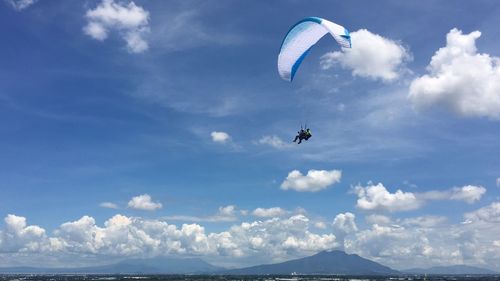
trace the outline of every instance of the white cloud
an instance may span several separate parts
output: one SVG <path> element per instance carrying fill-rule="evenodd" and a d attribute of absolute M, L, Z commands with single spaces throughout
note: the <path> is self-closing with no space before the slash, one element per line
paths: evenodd
<path fill-rule="evenodd" d="M 334 232 L 336 235 L 337 239 L 340 244 L 341 249 L 344 250 L 345 244 L 345 237 L 350 234 L 355 232 L 358 231 L 357 224 L 356 226 L 355 219 L 355 215 L 349 212 L 345 212 L 347 213 L 341 213 L 336 216 L 333 222 L 333 226 Z"/>
<path fill-rule="evenodd" d="M 457 187 L 447 190 L 441 191 L 435 190 L 422 193 L 416 194 L 419 199 L 424 200 L 450 200 L 463 201 L 469 204 L 473 203 L 480 200 L 482 196 L 486 193 L 486 189 L 484 187 L 480 186 L 467 185 L 462 187 Z"/>
<path fill-rule="evenodd" d="M 198 224 L 183 224 L 179 227 L 160 220 L 150 220 L 137 217 L 129 217 L 118 214 L 107 220 L 102 227 L 97 225 L 95 219 L 89 216 L 84 216 L 77 220 L 64 223 L 54 231 L 54 237 L 47 238 L 43 229 L 33 226 L 26 226 L 25 218 L 10 215 L 6 219 L 6 230 L 0 231 L 0 249 L 12 253 L 27 252 L 30 256 L 47 254 L 53 257 L 61 257 L 60 262 L 68 265 L 64 254 L 72 254 L 76 257 L 94 256 L 107 260 L 113 257 L 148 257 L 162 255 L 172 255 L 183 256 L 202 255 L 206 257 L 226 257 L 230 259 L 247 257 L 253 260 L 271 261 L 307 255 L 323 250 L 334 249 L 337 245 L 334 234 L 319 234 L 309 231 L 310 219 L 303 215 L 296 215 L 285 218 L 275 218 L 262 221 L 246 222 L 232 226 L 226 231 L 207 233 L 204 227 Z M 25 241 L 14 248 L 12 242 L 4 238 L 17 232 L 15 239 Z M 220 213 L 227 215 L 234 214 L 234 208 L 228 206 L 220 209 Z M 59 245 L 58 249 L 54 247 L 50 248 L 51 245 Z M 19 239 L 23 235 L 27 235 L 26 239 Z"/>
<path fill-rule="evenodd" d="M 279 217 L 287 213 L 285 210 L 279 207 L 273 207 L 271 208 L 257 208 L 251 213 L 255 216 L 260 217 Z"/>
<path fill-rule="evenodd" d="M 469 117 L 488 117 L 494 119 L 500 119 L 500 68 L 498 64 L 500 58 L 485 54 L 477 53 L 475 42 L 481 34 L 478 30 L 465 35 L 454 27 L 446 36 L 446 46 L 439 49 L 433 56 L 427 69 L 429 73 L 415 79 L 410 85 L 409 98 L 417 108 L 425 108 L 435 105 L 441 105 L 459 115 Z"/>
<path fill-rule="evenodd" d="M 88 21 L 87 25 L 83 29 L 86 34 L 97 40 L 102 41 L 106 39 L 111 31 L 116 30 L 127 43 L 127 48 L 130 53 L 141 53 L 147 50 L 149 46 L 144 37 L 149 31 L 149 12 L 138 6 L 133 1 L 127 4 L 120 2 L 116 2 L 113 0 L 104 0 L 95 8 L 86 12 L 86 17 Z"/>
<path fill-rule="evenodd" d="M 60 227 L 56 232 L 56 238 L 60 240 L 65 247 L 65 251 L 80 253 L 89 253 L 99 255 L 122 256 L 151 256 L 168 253 L 173 254 L 195 253 L 204 254 L 210 251 L 204 231 L 204 228 L 195 224 L 184 224 L 180 229 L 174 225 L 170 225 L 165 222 L 156 220 L 148 220 L 120 215 L 115 215 L 104 223 L 104 227 L 100 227 L 96 225 L 94 218 L 85 216 L 76 221 L 64 223 Z"/>
<path fill-rule="evenodd" d="M 128 203 L 128 207 L 134 209 L 152 211 L 162 208 L 162 204 L 158 202 L 152 202 L 152 200 L 151 196 L 147 194 L 143 194 L 132 198 Z"/>
<path fill-rule="evenodd" d="M 234 216 L 236 211 L 236 207 L 233 205 L 229 205 L 224 207 L 219 207 L 219 213 L 220 215 L 229 216 Z"/>
<path fill-rule="evenodd" d="M 37 252 L 43 250 L 48 243 L 49 242 L 46 236 L 44 228 L 34 225 L 27 225 L 26 219 L 27 218 L 10 214 L 4 218 L 5 226 L 5 230 L 0 232 L 0 253 L 4 252 Z"/>
<path fill-rule="evenodd" d="M 273 135 L 266 135 L 268 136 L 263 136 L 258 142 L 258 144 L 268 145 L 275 148 L 280 149 L 282 149 L 291 147 L 291 144 L 289 143 L 284 142 L 282 139 L 277 136 Z"/>
<path fill-rule="evenodd" d="M 317 222 L 302 214 L 285 217 L 238 223 L 218 232 L 210 232 L 199 224 L 183 224 L 179 226 L 171 224 L 163 220 L 117 215 L 110 218 L 102 225 L 98 225 L 93 217 L 87 216 L 61 224 L 49 238 L 44 229 L 38 226 L 28 225 L 24 217 L 9 215 L 5 218 L 5 226 L 0 231 L 0 250 L 3 260 L 16 260 L 23 264 L 34 259 L 45 260 L 51 259 L 68 266 L 87 257 L 95 257 L 94 263 L 104 263 L 114 258 L 141 257 L 152 257 L 161 255 L 182 256 L 201 256 L 208 261 L 225 261 L 236 265 L 247 262 L 258 263 L 271 263 L 309 255 L 322 250 L 329 250 L 345 246 L 345 250 L 396 268 L 407 268 L 412 266 L 425 267 L 440 265 L 467 264 L 500 270 L 500 258 L 498 233 L 500 233 L 500 202 L 495 202 L 489 205 L 465 214 L 463 224 L 451 224 L 445 217 L 435 216 L 410 217 L 402 219 L 370 216 L 373 223 L 361 230 L 355 223 L 355 215 L 347 212 L 337 215 L 334 221 L 333 234 L 324 229 L 317 231 Z M 219 208 L 219 214 L 234 215 L 238 211 L 230 205 Z"/>
<path fill-rule="evenodd" d="M 319 222 L 315 222 L 314 225 L 317 228 L 321 229 L 325 229 L 327 228 L 327 224 L 326 223 L 322 221 L 317 221 Z"/>
<path fill-rule="evenodd" d="M 382 183 L 375 185 L 370 183 L 365 187 L 358 185 L 352 190 L 357 194 L 358 198 L 356 206 L 363 210 L 377 210 L 393 212 L 413 210 L 420 207 L 421 203 L 413 193 L 409 192 L 404 192 L 398 189 L 395 193 L 391 193 L 386 189 Z"/>
<path fill-rule="evenodd" d="M 215 131 L 211 132 L 212 141 L 218 143 L 226 143 L 231 141 L 231 138 L 229 134 L 225 132 L 222 132 Z"/>
<path fill-rule="evenodd" d="M 333 222 L 333 226 L 335 230 L 348 234 L 349 233 L 356 232 L 358 229 L 355 222 L 355 216 L 353 213 L 347 212 L 345 213 L 341 213 L 336 216 Z"/>
<path fill-rule="evenodd" d="M 375 224 L 368 229 L 356 233 L 353 238 L 346 242 L 346 247 L 348 251 L 353 251 L 362 256 L 367 257 L 373 260 L 378 261 L 384 260 L 384 264 L 388 264 L 392 266 L 396 265 L 400 267 L 406 262 L 411 259 L 414 264 L 424 259 L 428 262 L 431 260 L 429 256 L 433 251 L 426 234 L 414 229 L 407 229 L 403 227 L 386 225 L 383 226 Z"/>
<path fill-rule="evenodd" d="M 430 228 L 438 226 L 443 224 L 447 221 L 446 217 L 440 216 L 422 216 L 420 217 L 403 219 L 401 222 L 402 225 L 415 226 L 426 228 Z"/>
<path fill-rule="evenodd" d="M 382 215 L 376 214 L 372 214 L 365 217 L 366 222 L 371 225 L 377 224 L 380 225 L 387 225 L 392 223 L 392 221 L 390 217 Z"/>
<path fill-rule="evenodd" d="M 296 170 L 292 170 L 288 175 L 284 182 L 281 185 L 281 189 L 285 190 L 292 189 L 301 192 L 314 192 L 322 190 L 336 183 L 340 182 L 341 177 L 342 173 L 340 170 L 309 170 L 307 175 L 303 175 L 300 171 Z"/>
<path fill-rule="evenodd" d="M 235 243 L 240 246 L 246 252 L 258 251 L 258 256 L 266 256 L 277 259 L 282 259 L 287 256 L 299 253 L 314 253 L 323 250 L 332 249 L 339 246 L 338 245 L 334 234 L 316 234 L 309 231 L 310 222 L 309 218 L 303 215 L 295 215 L 288 218 L 275 218 L 264 221 L 258 221 L 250 223 L 245 222 L 237 226 L 233 226 L 230 231 L 234 240 L 239 242 Z"/>
<path fill-rule="evenodd" d="M 500 223 L 500 202 L 495 202 L 485 207 L 479 209 L 473 212 L 466 213 L 464 216 L 465 220 L 465 223 L 479 222 L 483 222 Z"/>
<path fill-rule="evenodd" d="M 6 2 L 12 6 L 15 10 L 20 11 L 25 9 L 36 3 L 39 0 L 5 0 Z"/>
<path fill-rule="evenodd" d="M 356 205 L 359 209 L 369 211 L 387 211 L 391 212 L 408 211 L 417 209 L 424 205 L 427 201 L 436 200 L 448 200 L 463 201 L 470 204 L 480 200 L 482 196 L 486 191 L 485 187 L 468 185 L 461 187 L 457 187 L 447 190 L 442 191 L 438 190 L 433 190 L 421 193 L 405 192 L 399 189 L 394 193 L 389 192 L 382 183 L 375 185 L 369 182 L 366 187 L 356 186 L 353 188 L 353 192 L 358 196 L 357 205 Z"/>
<path fill-rule="evenodd" d="M 379 79 L 385 81 L 392 81 L 400 77 L 403 73 L 407 71 L 404 66 L 405 62 L 411 60 L 411 54 L 400 43 L 373 33 L 365 29 L 361 29 L 351 33 L 353 48 L 349 49 L 343 48 L 343 52 L 337 51 L 328 53 L 322 56 L 321 61 L 321 65 L 323 69 L 328 69 L 333 67 L 338 63 L 344 68 L 352 70 L 353 76 L 360 76 L 376 80 Z"/>
<path fill-rule="evenodd" d="M 117 209 L 119 208 L 117 204 L 110 202 L 103 202 L 99 204 L 100 207 L 112 209 Z"/>
<path fill-rule="evenodd" d="M 356 253 L 362 256 L 396 268 L 424 267 L 459 264 L 466 264 L 498 269 L 500 258 L 500 253 L 497 248 L 491 246 L 493 241 L 497 240 L 500 224 L 494 221 L 500 216 L 500 208 L 493 204 L 463 216 L 469 222 L 465 224 L 450 224 L 445 217 L 437 216 L 428 216 L 391 220 L 391 224 L 382 225 L 375 223 L 370 228 L 361 230 L 346 238 L 346 247 L 347 251 Z"/>
<path fill-rule="evenodd" d="M 454 188 L 452 194 L 450 198 L 452 200 L 464 201 L 467 203 L 471 204 L 475 202 L 480 200 L 482 196 L 486 191 L 485 187 L 480 186 L 476 186 L 468 185 L 460 188 Z"/>
<path fill-rule="evenodd" d="M 236 206 L 232 205 L 227 205 L 229 206 L 219 207 L 218 213 L 214 216 L 211 217 L 212 221 L 235 221 L 238 219 L 237 216 L 237 211 Z"/>

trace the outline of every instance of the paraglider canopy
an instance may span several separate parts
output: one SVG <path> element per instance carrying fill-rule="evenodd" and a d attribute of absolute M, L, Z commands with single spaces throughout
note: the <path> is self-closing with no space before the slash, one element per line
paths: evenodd
<path fill-rule="evenodd" d="M 316 17 L 308 17 L 298 22 L 289 30 L 282 43 L 278 59 L 278 70 L 281 78 L 288 81 L 292 81 L 299 66 L 309 51 L 325 34 L 329 33 L 339 45 L 345 48 L 351 48 L 351 39 L 348 30 L 342 26 L 324 19 Z"/>

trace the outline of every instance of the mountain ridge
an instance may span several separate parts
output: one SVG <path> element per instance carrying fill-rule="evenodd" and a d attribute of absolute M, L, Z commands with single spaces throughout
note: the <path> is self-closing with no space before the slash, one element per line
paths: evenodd
<path fill-rule="evenodd" d="M 0 273 L 30 273 L 63 274 L 76 273 L 89 274 L 93 273 L 100 274 L 135 274 L 139 273 L 144 274 L 185 274 L 210 273 L 223 270 L 224 268 L 218 267 L 208 263 L 198 258 L 185 258 L 181 259 L 177 258 L 159 257 L 160 258 L 140 259 L 128 259 L 113 264 L 96 266 L 67 268 L 49 268 L 24 266 L 18 267 L 6 267 L 0 268 Z"/>
<path fill-rule="evenodd" d="M 355 254 L 348 254 L 342 251 L 336 250 L 331 251 L 323 251 L 311 256 L 306 257 L 273 264 L 266 264 L 224 271 L 225 274 L 246 275 L 290 274 L 296 273 L 310 275 L 331 275 L 335 274 L 350 275 L 395 275 L 400 274 L 400 272 L 370 260 L 361 257 Z"/>

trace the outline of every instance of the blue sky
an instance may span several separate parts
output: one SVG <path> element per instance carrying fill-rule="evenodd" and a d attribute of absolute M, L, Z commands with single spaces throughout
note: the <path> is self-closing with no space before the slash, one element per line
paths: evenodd
<path fill-rule="evenodd" d="M 398 269 L 418 266 L 467 264 L 500 270 L 500 225 L 500 146 L 500 79 L 498 37 L 500 6 L 494 1 L 382 1 L 375 4 L 364 1 L 275 1 L 268 3 L 249 1 L 48 1 L 4 0 L 0 6 L 0 119 L 0 217 L 0 265 L 72 266 L 99 264 L 128 257 L 197 256 L 219 265 L 238 266 L 279 261 L 330 249 L 344 249 Z M 281 80 L 275 67 L 280 44 L 290 26 L 306 16 L 320 16 L 343 25 L 352 33 L 353 50 L 343 50 L 327 35 L 314 48 L 302 64 L 292 84 Z M 290 143 L 301 123 L 308 121 L 314 136 L 301 146 Z"/>

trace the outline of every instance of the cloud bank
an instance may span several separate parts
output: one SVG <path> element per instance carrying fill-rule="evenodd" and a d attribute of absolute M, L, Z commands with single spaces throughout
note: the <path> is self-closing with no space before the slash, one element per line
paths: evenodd
<path fill-rule="evenodd" d="M 85 216 L 73 221 L 63 223 L 54 231 L 54 235 L 49 237 L 43 228 L 34 225 L 28 226 L 24 217 L 9 215 L 5 218 L 6 225 L 4 229 L 0 231 L 0 254 L 11 253 L 29 253 L 27 260 L 32 255 L 48 255 L 55 256 L 60 255 L 63 263 L 65 254 L 78 254 L 79 256 L 126 257 L 138 256 L 142 257 L 164 255 L 168 254 L 184 256 L 197 255 L 227 257 L 250 257 L 268 259 L 282 259 L 295 254 L 311 254 L 321 250 L 332 249 L 338 246 L 334 234 L 318 234 L 310 231 L 311 220 L 303 215 L 296 215 L 284 218 L 275 218 L 262 221 L 246 222 L 231 226 L 228 230 L 208 233 L 203 226 L 196 224 L 184 224 L 177 226 L 162 220 L 131 217 L 118 214 L 105 221 L 103 226 L 98 225 L 93 217 Z M 233 208 L 223 208 L 220 212 L 232 212 Z"/>
<path fill-rule="evenodd" d="M 202 224 L 186 223 L 178 226 L 161 219 L 149 219 L 118 214 L 108 219 L 100 226 L 92 216 L 83 216 L 76 220 L 63 223 L 49 235 L 45 229 L 36 225 L 28 225 L 26 217 L 9 214 L 4 219 L 4 226 L 0 231 L 0 255 L 4 257 L 15 257 L 19 263 L 29 264 L 34 259 L 43 260 L 48 257 L 68 266 L 68 256 L 72 256 L 71 263 L 87 257 L 95 257 L 102 262 L 110 258 L 149 257 L 164 255 L 185 256 L 202 256 L 206 260 L 219 259 L 238 261 L 251 260 L 255 262 L 274 262 L 312 254 L 322 250 L 338 249 L 344 247 L 347 252 L 358 254 L 390 266 L 398 267 L 461 264 L 468 264 L 498 269 L 500 262 L 500 254 L 498 250 L 498 234 L 500 230 L 500 202 L 496 202 L 464 214 L 462 223 L 449 223 L 445 217 L 437 216 L 423 216 L 403 218 L 393 218 L 381 215 L 370 215 L 365 217 L 366 225 L 361 228 L 356 224 L 356 215 L 349 212 L 337 214 L 333 220 L 331 232 L 322 226 L 320 231 L 315 232 L 317 222 L 302 214 L 235 224 L 216 232 L 208 232 Z M 231 205 L 219 208 L 220 213 L 233 214 L 235 209 Z"/>

